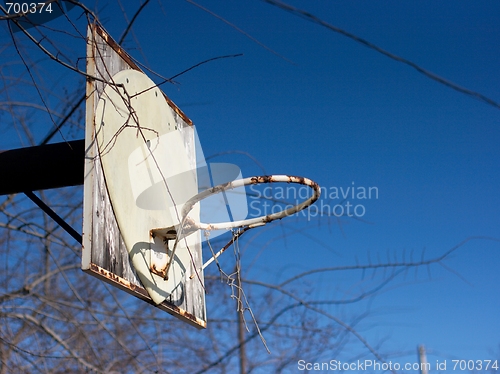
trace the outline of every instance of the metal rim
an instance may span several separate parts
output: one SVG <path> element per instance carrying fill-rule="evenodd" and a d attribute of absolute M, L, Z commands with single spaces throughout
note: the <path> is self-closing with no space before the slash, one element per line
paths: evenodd
<path fill-rule="evenodd" d="M 307 178 L 303 177 L 283 175 L 272 175 L 270 176 L 258 176 L 241 179 L 236 180 L 216 186 L 201 192 L 190 199 L 185 203 L 182 212 L 183 224 L 189 219 L 189 226 L 204 230 L 214 230 L 229 229 L 239 227 L 254 227 L 266 224 L 266 223 L 292 215 L 312 205 L 315 201 L 319 199 L 321 192 L 319 185 L 315 182 Z M 263 183 L 293 183 L 305 185 L 313 189 L 313 195 L 308 199 L 301 203 L 284 210 L 268 215 L 238 221 L 217 223 L 213 224 L 193 221 L 192 218 L 187 219 L 188 214 L 196 203 L 210 196 L 227 190 L 254 184 L 260 184 Z"/>
<path fill-rule="evenodd" d="M 243 228 L 243 232 L 255 227 L 263 225 L 272 221 L 292 215 L 306 208 L 319 199 L 321 192 L 319 185 L 315 182 L 307 178 L 294 176 L 282 175 L 272 175 L 270 176 L 259 176 L 240 179 L 213 187 L 202 192 L 194 196 L 185 203 L 182 212 L 182 220 L 180 226 L 180 232 L 177 233 L 170 260 L 165 271 L 165 279 L 167 279 L 167 275 L 173 259 L 179 240 L 197 230 L 204 230 L 208 231 L 212 230 L 231 229 L 237 227 Z M 249 185 L 265 183 L 294 183 L 308 186 L 313 189 L 314 193 L 310 198 L 301 203 L 279 212 L 264 216 L 239 221 L 210 224 L 194 221 L 188 214 L 196 203 L 212 195 L 222 192 L 226 190 Z M 212 259 L 216 258 L 230 246 L 232 239 L 224 248 L 215 255 Z M 209 260 L 203 266 L 201 270 L 213 261 Z M 183 232 L 187 228 L 187 232 L 183 236 Z"/>

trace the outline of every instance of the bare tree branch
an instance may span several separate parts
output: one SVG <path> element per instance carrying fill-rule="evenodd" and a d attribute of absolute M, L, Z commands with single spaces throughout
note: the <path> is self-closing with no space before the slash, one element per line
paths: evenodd
<path fill-rule="evenodd" d="M 391 59 L 409 66 L 425 76 L 441 84 L 461 93 L 478 99 L 500 110 L 500 103 L 499 103 L 480 93 L 460 86 L 435 74 L 411 61 L 391 53 L 381 48 L 370 42 L 351 33 L 333 25 L 306 11 L 295 7 L 278 0 L 261 0 L 307 20 L 347 37 Z"/>

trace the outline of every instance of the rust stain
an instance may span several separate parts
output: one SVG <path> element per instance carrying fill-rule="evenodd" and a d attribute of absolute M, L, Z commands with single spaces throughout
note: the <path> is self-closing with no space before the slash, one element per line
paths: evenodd
<path fill-rule="evenodd" d="M 120 285 L 121 286 L 133 291 L 135 290 L 137 286 L 136 285 L 117 275 L 99 266 L 92 263 L 90 265 L 90 270 L 111 281 Z"/>
<path fill-rule="evenodd" d="M 157 268 L 156 266 L 157 265 L 153 263 L 150 268 L 150 271 L 155 274 L 162 277 L 163 279 L 168 280 L 168 275 L 167 277 L 166 270 L 167 264 L 165 264 L 165 266 L 161 268 Z"/>
<path fill-rule="evenodd" d="M 84 270 L 87 272 L 112 284 L 117 285 L 126 292 L 138 297 L 152 305 L 157 307 L 176 317 L 181 317 L 186 322 L 199 329 L 207 327 L 207 322 L 182 309 L 166 300 L 162 304 L 158 305 L 154 303 L 145 289 L 140 286 L 137 286 L 91 262 L 89 270 Z"/>

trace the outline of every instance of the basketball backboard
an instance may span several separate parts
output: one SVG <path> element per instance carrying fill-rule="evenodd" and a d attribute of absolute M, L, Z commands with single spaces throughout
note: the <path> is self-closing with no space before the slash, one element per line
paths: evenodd
<path fill-rule="evenodd" d="M 87 51 L 87 95 L 82 270 L 87 272 L 122 289 L 199 328 L 206 327 L 205 291 L 203 269 L 222 253 L 245 231 L 294 214 L 315 202 L 320 196 L 320 187 L 310 179 L 286 175 L 272 175 L 243 178 L 237 165 L 222 163 L 206 163 L 196 131 L 191 121 L 134 62 L 130 56 L 97 24 L 89 28 Z M 264 212 L 254 217 L 247 217 L 249 212 L 245 186 L 263 183 L 296 183 L 309 186 L 314 190 L 312 196 L 304 201 L 270 214 Z M 233 238 L 203 265 L 202 243 L 229 231 Z"/>
<path fill-rule="evenodd" d="M 84 217 L 82 269 L 164 310 L 197 327 L 206 327 L 205 294 L 203 279 L 200 230 L 180 239 L 170 267 L 165 271 L 171 252 L 168 241 L 175 237 L 175 231 L 179 224 L 182 204 L 198 192 L 196 156 L 196 135 L 191 121 L 184 114 L 133 61 L 131 57 L 97 24 L 89 28 L 87 52 L 87 74 L 86 155 L 84 193 Z M 158 227 L 170 229 L 174 236 L 157 236 L 151 230 Z M 189 214 L 199 218 L 199 206 Z"/>

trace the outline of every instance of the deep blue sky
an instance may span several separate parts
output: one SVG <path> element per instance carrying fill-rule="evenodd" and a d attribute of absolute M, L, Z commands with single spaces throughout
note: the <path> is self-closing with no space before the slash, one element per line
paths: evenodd
<path fill-rule="evenodd" d="M 231 149 L 247 152 L 258 159 L 268 173 L 306 175 L 324 187 L 377 186 L 379 199 L 351 200 L 352 204 L 363 204 L 366 210 L 363 220 L 344 219 L 300 224 L 328 249 L 300 234 L 290 235 L 285 244 L 272 245 L 260 252 L 258 237 L 252 249 L 244 253 L 250 263 L 257 252 L 260 258 L 248 270 L 248 276 L 263 274 L 280 279 L 311 268 L 362 263 L 392 259 L 437 257 L 470 236 L 500 237 L 500 168 L 500 110 L 447 87 L 352 40 L 260 1 L 202 1 L 198 2 L 251 35 L 283 57 L 278 57 L 210 14 L 184 1 L 169 2 L 161 7 L 153 0 L 141 15 L 123 46 L 136 58 L 167 78 L 201 61 L 223 55 L 242 53 L 241 57 L 214 61 L 177 78 L 178 85 L 163 85 L 163 89 L 195 123 L 206 156 Z M 416 344 L 427 345 L 432 363 L 437 359 L 494 359 L 499 357 L 500 307 L 500 243 L 488 240 L 472 240 L 459 249 L 445 263 L 454 273 L 438 265 L 412 270 L 398 279 L 367 305 L 352 307 L 352 314 L 371 308 L 373 317 L 362 329 L 371 342 L 386 338 L 384 352 L 410 352 L 403 360 L 413 361 Z M 314 1 L 293 1 L 290 3 L 455 83 L 500 102 L 500 48 L 500 4 L 495 1 L 416 1 Z M 344 297 L 371 282 L 371 273 L 362 278 L 360 272 L 315 278 L 316 296 Z M 126 23 L 118 6 L 102 6 L 99 15 L 111 35 L 117 40 Z M 241 166 L 245 177 L 262 172 L 258 167 L 240 154 L 223 158 Z M 3 149 L 17 145 L 13 133 L 1 141 Z M 135 6 L 127 10 L 129 19 L 134 13 Z M 39 133 L 49 132 L 50 124 Z"/>
<path fill-rule="evenodd" d="M 285 250 L 268 247 L 260 256 L 254 271 L 274 272 L 283 268 L 286 275 L 310 268 L 354 263 L 386 258 L 404 258 L 436 257 L 472 235 L 500 237 L 499 159 L 500 111 L 426 78 L 418 72 L 324 28 L 260 2 L 205 2 L 201 3 L 293 62 L 293 64 L 272 54 L 212 16 L 187 3 L 178 3 L 155 16 L 165 24 L 152 35 L 151 30 L 135 28 L 139 39 L 145 41 L 144 52 L 153 67 L 167 76 L 199 61 L 218 55 L 244 53 L 243 57 L 214 62 L 177 79 L 182 85 L 164 89 L 195 121 L 206 154 L 235 149 L 251 153 L 271 173 L 288 173 L 308 176 L 325 187 L 377 186 L 380 198 L 364 201 L 367 223 L 345 220 L 341 230 L 336 224 L 316 230 L 313 224 L 308 232 L 331 247 L 330 251 L 299 235 L 292 235 Z M 461 247 L 446 264 L 460 276 L 438 265 L 409 272 L 401 286 L 375 298 L 371 307 L 378 316 L 367 324 L 370 339 L 389 337 L 385 349 L 413 352 L 417 344 L 424 344 L 436 354 L 428 359 L 483 359 L 498 355 L 500 300 L 500 244 L 477 239 Z M 499 101 L 500 7 L 497 2 L 368 2 L 295 1 L 296 6 L 458 84 Z M 318 295 L 340 288 L 346 298 L 350 287 L 361 279 L 359 274 L 320 278 Z"/>

